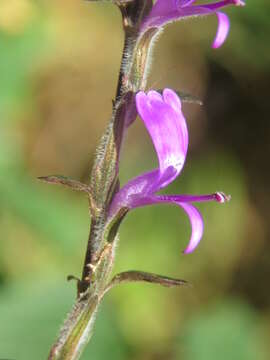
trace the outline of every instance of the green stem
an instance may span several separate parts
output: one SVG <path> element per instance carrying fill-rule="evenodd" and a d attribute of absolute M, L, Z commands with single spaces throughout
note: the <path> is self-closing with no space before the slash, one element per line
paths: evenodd
<path fill-rule="evenodd" d="M 102 298 L 111 272 L 114 259 L 114 252 L 116 244 L 112 245 L 108 244 L 104 249 L 96 264 L 96 268 L 93 270 L 90 282 L 91 284 L 84 293 L 79 295 L 73 308 L 63 325 L 58 338 L 51 350 L 49 355 L 48 360 L 78 360 L 91 337 L 96 313 L 97 309 Z"/>
<path fill-rule="evenodd" d="M 134 23 L 134 19 L 142 19 L 145 12 L 149 10 L 151 0 L 134 0 L 131 6 L 125 4 L 120 6 L 123 17 L 123 21 L 125 32 L 125 41 L 117 89 L 116 96 L 114 103 L 112 117 L 97 149 L 95 162 L 92 170 L 89 188 L 89 194 L 91 218 L 91 227 L 82 274 L 82 279 L 78 281 L 78 295 L 77 300 L 62 328 L 57 340 L 51 349 L 48 360 L 75 360 L 79 358 L 84 348 L 90 339 L 96 311 L 108 284 L 114 260 L 114 254 L 118 225 L 112 227 L 111 231 L 108 231 L 108 209 L 113 196 L 118 188 L 118 167 L 120 150 L 126 125 L 136 119 L 135 95 L 137 91 L 143 89 L 146 85 L 147 73 L 152 41 L 158 32 L 156 28 L 141 35 L 138 30 L 139 25 Z M 134 11 L 141 12 L 134 16 Z"/>
<path fill-rule="evenodd" d="M 87 344 L 91 337 L 91 333 L 94 322 L 95 314 L 99 303 L 97 296 L 89 296 L 87 299 L 78 301 L 75 305 L 68 317 L 66 321 L 60 334 L 59 339 L 55 344 L 51 350 L 48 360 L 75 360 L 79 358 L 84 348 Z"/>

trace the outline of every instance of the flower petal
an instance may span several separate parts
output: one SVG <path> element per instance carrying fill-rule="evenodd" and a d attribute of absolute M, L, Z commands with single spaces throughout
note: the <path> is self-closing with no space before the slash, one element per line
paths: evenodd
<path fill-rule="evenodd" d="M 157 192 L 173 181 L 179 174 L 183 167 L 186 157 L 188 142 L 188 132 L 186 122 L 181 109 L 181 102 L 177 95 L 171 89 L 165 89 L 162 96 L 155 91 L 151 91 L 147 94 L 140 92 L 136 95 L 136 103 L 138 112 L 147 129 L 156 150 L 159 163 L 159 169 L 153 170 L 137 177 L 128 182 L 115 196 L 110 209 L 110 214 L 117 213 L 121 207 L 126 207 L 131 208 L 136 207 L 135 203 Z"/>
<path fill-rule="evenodd" d="M 201 215 L 199 211 L 192 205 L 188 203 L 180 202 L 177 200 L 177 196 L 156 196 L 146 196 L 145 197 L 139 196 L 131 196 L 130 199 L 133 208 L 141 207 L 149 205 L 158 204 L 164 203 L 175 204 L 183 208 L 187 214 L 189 218 L 191 225 L 192 230 L 190 239 L 189 243 L 187 247 L 184 251 L 185 254 L 192 252 L 196 248 L 200 241 L 202 237 L 203 233 L 203 220 Z"/>
<path fill-rule="evenodd" d="M 146 18 L 143 23 L 141 31 L 144 31 L 150 27 L 161 27 L 171 22 L 175 21 L 180 20 L 187 17 L 208 15 L 217 13 L 221 8 L 232 5 L 239 6 L 244 6 L 245 2 L 242 0 L 223 0 L 217 1 L 213 3 L 205 4 L 191 5 L 195 1 L 189 0 L 157 0 L 152 9 L 150 13 Z"/>
<path fill-rule="evenodd" d="M 165 102 L 172 107 L 175 111 L 179 113 L 179 120 L 181 123 L 181 127 L 183 143 L 183 147 L 185 151 L 186 152 L 187 152 L 188 146 L 188 131 L 185 118 L 182 114 L 181 109 L 181 102 L 179 97 L 175 92 L 170 89 L 166 88 L 168 89 L 164 89 L 163 93 L 163 97 L 164 101 Z"/>
<path fill-rule="evenodd" d="M 154 190 L 157 186 L 160 177 L 159 170 L 157 169 L 139 176 L 131 180 L 118 191 L 115 195 L 112 203 L 110 207 L 109 216 L 110 217 L 117 213 L 121 208 L 126 207 L 131 209 L 137 207 L 137 202 L 144 197 L 146 197 L 154 192 Z"/>
<path fill-rule="evenodd" d="M 176 20 L 179 19 L 178 0 L 157 0 L 155 4 L 154 4 L 150 13 L 146 18 L 144 22 L 143 23 L 141 31 L 145 31 L 147 28 L 154 27 L 161 27 L 166 24 Z"/>
<path fill-rule="evenodd" d="M 193 195 L 168 195 L 150 196 L 142 198 L 133 198 L 133 207 L 140 207 L 148 205 L 163 203 L 172 203 L 176 204 L 184 209 L 188 216 L 190 221 L 192 230 L 190 239 L 188 245 L 184 251 L 184 255 L 193 252 L 198 245 L 202 237 L 204 228 L 202 216 L 201 215 L 197 208 L 190 204 L 190 202 L 195 202 L 216 201 L 220 203 L 223 203 L 230 200 L 230 196 L 225 195 L 223 192 L 217 192 L 213 194 L 195 196 Z"/>
<path fill-rule="evenodd" d="M 201 215 L 197 208 L 187 203 L 178 203 L 178 205 L 179 205 L 184 209 L 188 216 L 191 224 L 192 231 L 189 243 L 185 250 L 184 249 L 184 254 L 187 254 L 193 252 L 198 245 L 202 237 L 204 228 L 203 220 Z"/>
<path fill-rule="evenodd" d="M 161 17 L 168 13 L 172 12 L 177 9 L 177 4 L 178 0 L 157 0 L 153 6 L 150 15 L 150 17 L 156 18 Z"/>
<path fill-rule="evenodd" d="M 225 14 L 221 12 L 217 12 L 218 23 L 218 27 L 217 31 L 216 36 L 212 45 L 212 48 L 219 48 L 225 41 L 228 35 L 230 27 L 230 24 L 229 17 Z"/>
<path fill-rule="evenodd" d="M 181 109 L 181 103 L 177 96 L 172 90 L 166 89 L 163 93 L 163 97 L 156 92 L 152 91 L 146 95 L 144 92 L 139 92 L 136 96 L 136 103 L 138 112 L 147 129 L 156 150 L 159 162 L 160 178 L 165 179 L 156 190 L 157 191 L 161 188 L 166 186 L 175 179 L 182 169 L 186 158 L 188 142 L 188 136 L 186 122 Z M 173 168 L 169 172 L 172 176 L 171 178 L 167 178 L 169 168 Z"/>

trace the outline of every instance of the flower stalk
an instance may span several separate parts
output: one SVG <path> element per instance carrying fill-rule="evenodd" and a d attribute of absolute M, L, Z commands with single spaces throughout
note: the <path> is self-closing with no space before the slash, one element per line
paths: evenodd
<path fill-rule="evenodd" d="M 137 281 L 149 282 L 169 287 L 187 285 L 186 281 L 133 270 L 118 274 L 110 281 L 115 255 L 115 249 L 118 238 L 118 227 L 129 210 L 136 207 L 160 203 L 172 203 L 182 207 L 189 217 L 192 229 L 191 239 L 185 254 L 193 251 L 198 244 L 203 233 L 203 222 L 200 212 L 190 203 L 205 201 L 225 202 L 230 198 L 221 192 L 205 195 L 158 195 L 157 192 L 168 185 L 179 175 L 185 162 L 188 145 L 188 132 L 185 118 L 182 112 L 179 94 L 167 88 L 162 93 L 151 90 L 148 94 L 144 94 L 150 63 L 152 45 L 167 23 L 191 16 L 214 14 L 218 15 L 219 25 L 215 48 L 224 42 L 229 30 L 229 22 L 226 15 L 216 12 L 221 8 L 230 4 L 243 5 L 243 0 L 226 0 L 203 6 L 193 6 L 193 0 L 125 0 L 110 0 L 119 7 L 122 15 L 125 40 L 115 99 L 113 101 L 112 116 L 97 148 L 93 167 L 91 171 L 89 184 L 83 184 L 78 181 L 61 176 L 48 176 L 38 178 L 48 183 L 64 185 L 74 190 L 84 192 L 88 198 L 91 223 L 81 280 L 71 275 L 67 279 L 75 279 L 77 283 L 77 300 L 61 329 L 58 337 L 50 351 L 48 360 L 77 360 L 91 337 L 96 312 L 105 293 L 118 284 Z M 153 142 L 159 161 L 159 168 L 139 176 L 120 189 L 118 174 L 121 147 L 126 130 L 139 113 Z M 194 101 L 193 97 L 185 95 L 186 101 Z"/>
<path fill-rule="evenodd" d="M 157 31 L 152 31 L 142 38 L 139 32 L 139 23 L 153 1 L 137 0 L 116 2 L 122 12 L 125 39 L 116 95 L 113 105 L 112 116 L 99 145 L 96 152 L 96 156 L 91 173 L 89 186 L 83 184 L 79 189 L 76 181 L 72 180 L 65 181 L 63 177 L 44 177 L 40 179 L 54 184 L 63 184 L 77 190 L 81 190 L 87 193 L 89 200 L 89 206 L 91 218 L 91 225 L 81 280 L 77 280 L 77 300 L 72 310 L 63 325 L 57 340 L 51 349 L 48 360 L 74 360 L 79 358 L 85 346 L 90 339 L 96 311 L 108 285 L 113 264 L 117 235 L 118 223 L 105 227 L 108 217 L 108 210 L 113 195 L 119 188 L 118 174 L 120 150 L 126 126 L 130 124 L 135 120 L 137 113 L 135 102 L 135 93 L 145 88 L 147 75 L 147 65 L 149 61 L 151 42 Z M 123 209 L 118 217 L 122 218 Z"/>

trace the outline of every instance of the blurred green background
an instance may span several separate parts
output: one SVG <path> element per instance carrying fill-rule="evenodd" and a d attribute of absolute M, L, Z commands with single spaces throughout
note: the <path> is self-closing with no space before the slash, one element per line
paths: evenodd
<path fill-rule="evenodd" d="M 136 269 L 182 278 L 192 282 L 193 288 L 166 289 L 144 284 L 124 285 L 113 290 L 107 295 L 98 315 L 94 335 L 82 359 L 180 360 L 261 360 L 270 358 L 270 292 L 269 288 L 270 266 L 270 182 L 269 159 L 270 150 L 269 93 L 270 74 L 269 21 L 270 5 L 268 0 L 249 0 L 245 8 L 232 8 L 227 11 L 231 19 L 231 32 L 225 45 L 216 51 L 210 47 L 216 28 L 216 16 L 169 25 L 156 46 L 149 88 L 169 87 L 194 94 L 203 100 L 204 106 L 185 104 L 184 109 L 190 131 L 190 148 L 184 172 L 166 191 L 170 193 L 206 193 L 222 190 L 232 195 L 232 201 L 224 206 L 214 203 L 199 205 L 205 221 L 205 232 L 201 244 L 193 254 L 184 256 L 181 252 L 187 244 L 190 231 L 187 216 L 177 208 L 164 205 L 139 209 L 129 214 L 121 229 L 115 272 Z M 0 0 L 0 357 L 20 360 L 45 359 L 60 327 L 75 298 L 75 284 L 65 281 L 67 274 L 80 275 L 89 228 L 88 205 L 85 196 L 59 187 L 51 187 L 36 181 L 38 175 L 60 174 L 87 181 L 95 147 L 110 116 L 111 100 L 114 96 L 123 42 L 120 13 L 114 5 L 71 0 Z M 124 146 L 121 168 L 121 183 L 157 165 L 157 160 L 146 131 L 138 119 L 129 132 Z"/>

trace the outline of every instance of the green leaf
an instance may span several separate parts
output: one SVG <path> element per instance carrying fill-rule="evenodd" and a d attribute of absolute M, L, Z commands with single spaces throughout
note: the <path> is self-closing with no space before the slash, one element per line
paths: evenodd
<path fill-rule="evenodd" d="M 156 284 L 166 287 L 169 287 L 186 286 L 190 284 L 185 280 L 172 278 L 156 274 L 141 271 L 131 270 L 129 271 L 123 272 L 116 275 L 115 275 L 106 288 L 104 293 L 106 292 L 115 286 L 121 284 L 125 283 L 138 282 L 145 282 L 149 283 Z"/>

